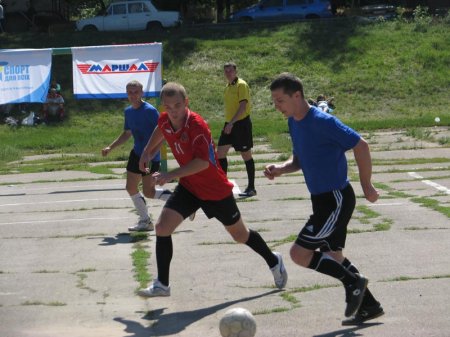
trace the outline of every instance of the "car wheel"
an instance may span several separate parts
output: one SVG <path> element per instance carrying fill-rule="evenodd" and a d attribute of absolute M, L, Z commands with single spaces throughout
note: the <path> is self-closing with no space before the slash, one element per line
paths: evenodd
<path fill-rule="evenodd" d="M 307 14 L 305 18 L 308 19 L 318 19 L 321 17 L 315 14 L 309 14 L 308 16 Z"/>
<path fill-rule="evenodd" d="M 93 25 L 88 25 L 84 27 L 83 26 L 82 31 L 94 32 L 92 31 L 98 31 L 97 27 Z"/>
<path fill-rule="evenodd" d="M 155 22 L 149 22 L 147 25 L 146 30 L 156 32 L 162 32 L 163 30 L 163 28 L 160 22 L 159 22 L 153 21 Z"/>
<path fill-rule="evenodd" d="M 247 16 L 243 16 L 245 17 L 242 17 L 238 20 L 241 22 L 248 22 L 253 21 L 251 17 Z"/>

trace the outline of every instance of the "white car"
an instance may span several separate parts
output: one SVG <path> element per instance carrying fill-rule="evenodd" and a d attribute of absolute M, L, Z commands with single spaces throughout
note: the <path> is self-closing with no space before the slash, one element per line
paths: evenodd
<path fill-rule="evenodd" d="M 125 31 L 148 30 L 160 30 L 163 28 L 175 27 L 181 24 L 181 17 L 179 12 L 175 11 L 158 11 L 151 1 L 145 0 L 135 1 L 119 1 L 111 3 L 108 7 L 105 13 L 92 18 L 83 19 L 76 22 L 76 28 L 80 31 Z"/>

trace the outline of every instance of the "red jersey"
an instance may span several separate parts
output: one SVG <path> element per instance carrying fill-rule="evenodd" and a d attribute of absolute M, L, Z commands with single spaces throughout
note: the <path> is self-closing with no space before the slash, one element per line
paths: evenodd
<path fill-rule="evenodd" d="M 227 197 L 232 193 L 233 185 L 227 178 L 220 166 L 217 156 L 209 127 L 202 117 L 196 113 L 188 110 L 186 121 L 184 126 L 180 129 L 176 131 L 172 128 L 167 112 L 161 113 L 158 121 L 158 125 L 171 149 L 174 156 L 180 166 L 184 166 L 195 158 L 198 158 L 209 162 L 208 168 L 190 176 L 182 177 L 179 182 L 184 187 L 201 200 L 221 200 Z"/>

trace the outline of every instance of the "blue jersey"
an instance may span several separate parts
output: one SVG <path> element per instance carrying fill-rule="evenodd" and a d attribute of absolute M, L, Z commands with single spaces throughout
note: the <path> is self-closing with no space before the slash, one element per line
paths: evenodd
<path fill-rule="evenodd" d="M 323 112 L 316 107 L 311 107 L 303 120 L 297 121 L 291 116 L 288 120 L 288 124 L 293 146 L 293 153 L 299 160 L 299 165 L 302 169 L 309 192 L 314 195 L 344 188 L 348 185 L 346 151 L 355 147 L 361 138 L 359 134 L 349 127 L 345 125 L 338 119 L 334 116 Z"/>
<path fill-rule="evenodd" d="M 133 151 L 139 156 L 141 156 L 142 152 L 154 130 L 157 125 L 159 114 L 156 108 L 154 108 L 149 102 L 143 102 L 139 108 L 135 109 L 131 106 L 127 107 L 124 112 L 125 115 L 124 130 L 130 130 L 134 139 L 134 144 Z M 160 153 L 158 152 L 152 160 L 153 161 L 160 161 Z"/>

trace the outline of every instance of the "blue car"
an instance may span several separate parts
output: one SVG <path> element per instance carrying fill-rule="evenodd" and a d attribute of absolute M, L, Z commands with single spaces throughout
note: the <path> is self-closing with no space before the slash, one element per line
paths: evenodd
<path fill-rule="evenodd" d="M 229 16 L 230 21 L 242 21 L 265 20 L 294 20 L 303 19 L 326 18 L 332 17 L 331 4 L 329 0 L 262 0 L 257 4 L 233 13 Z"/>

